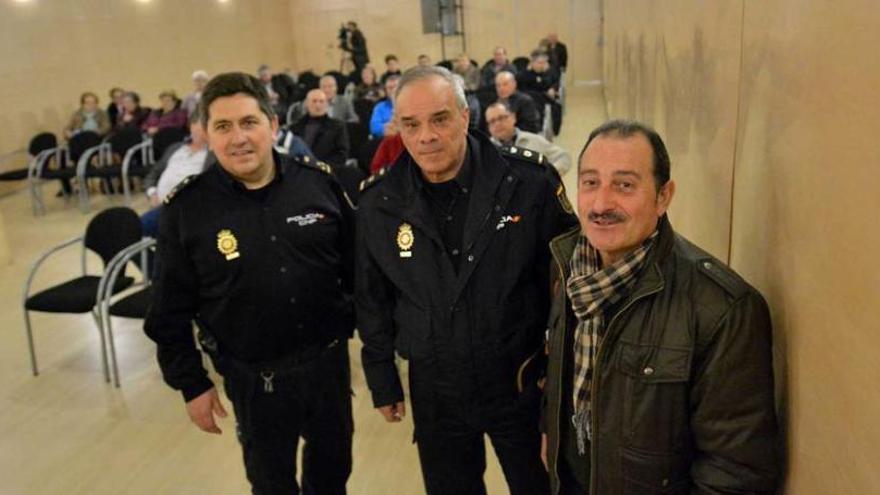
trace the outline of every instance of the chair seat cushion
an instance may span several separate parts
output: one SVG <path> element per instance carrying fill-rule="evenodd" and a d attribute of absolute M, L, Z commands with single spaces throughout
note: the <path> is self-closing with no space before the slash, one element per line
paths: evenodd
<path fill-rule="evenodd" d="M 152 285 L 121 298 L 111 305 L 109 309 L 109 314 L 115 316 L 130 318 L 144 319 L 151 300 L 151 293 Z"/>
<path fill-rule="evenodd" d="M 26 310 L 56 313 L 85 313 L 91 311 L 96 303 L 97 293 L 100 277 L 91 275 L 87 275 L 69 281 L 50 288 L 33 295 L 26 300 L 25 305 Z M 118 277 L 113 292 L 117 293 L 132 285 L 134 281 L 131 277 Z"/>

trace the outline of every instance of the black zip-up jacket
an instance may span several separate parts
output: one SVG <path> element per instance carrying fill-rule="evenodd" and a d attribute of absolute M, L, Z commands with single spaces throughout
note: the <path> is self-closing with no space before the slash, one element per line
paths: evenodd
<path fill-rule="evenodd" d="M 770 317 L 764 298 L 724 264 L 673 232 L 666 216 L 660 219 L 658 238 L 634 287 L 608 318 L 593 374 L 591 399 L 593 440 L 583 464 L 572 468 L 588 472 L 589 495 L 696 494 L 773 494 L 778 480 L 777 450 L 778 430 L 775 416 Z M 548 377 L 545 388 L 544 430 L 548 435 L 548 458 L 553 493 L 559 493 L 559 464 L 567 455 L 560 447 L 560 435 L 571 434 L 570 419 L 561 416 L 572 396 L 563 373 L 571 373 L 573 334 L 577 322 L 562 282 L 569 277 L 569 262 L 581 231 L 579 227 L 553 240 L 551 247 L 560 283 L 554 299 L 550 323 Z"/>
<path fill-rule="evenodd" d="M 158 240 L 159 272 L 153 291 L 153 301 L 145 323 L 145 333 L 158 344 L 158 359 L 166 382 L 188 401 L 212 387 L 193 339 L 192 319 L 215 338 L 223 354 L 244 363 L 260 363 L 280 359 L 306 347 L 319 346 L 351 335 L 354 321 L 351 300 L 352 284 L 354 216 L 352 208 L 327 165 L 304 157 L 302 161 L 275 153 L 276 177 L 258 199 L 217 164 L 202 174 L 185 179 L 167 198 L 161 215 Z"/>
<path fill-rule="evenodd" d="M 577 223 L 566 199 L 557 175 L 536 152 L 514 149 L 503 156 L 483 134 L 475 133 L 468 138 L 472 184 L 457 274 L 435 224 L 418 167 L 406 151 L 380 181 L 370 178 L 359 203 L 356 257 L 356 296 L 359 334 L 364 343 L 362 361 L 375 406 L 390 405 L 404 398 L 394 358 L 395 351 L 410 362 L 410 384 L 427 393 L 433 400 L 476 407 L 515 398 L 517 369 L 542 343 L 550 304 L 549 271 L 550 261 L 549 240 Z"/>

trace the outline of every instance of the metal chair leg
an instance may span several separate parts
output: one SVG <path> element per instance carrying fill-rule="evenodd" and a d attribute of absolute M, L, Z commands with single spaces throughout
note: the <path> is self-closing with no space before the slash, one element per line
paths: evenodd
<path fill-rule="evenodd" d="M 102 357 L 102 364 L 105 382 L 110 383 L 110 378 L 106 345 L 105 337 L 102 324 L 99 317 L 94 308 L 91 313 L 94 319 L 100 336 L 100 340 Z"/>
<path fill-rule="evenodd" d="M 104 328 L 106 329 L 107 341 L 109 349 L 111 365 L 112 365 L 113 380 L 116 388 L 120 388 L 120 378 L 115 348 L 115 343 L 112 328 L 111 316 L 107 312 L 104 315 Z"/>
<path fill-rule="evenodd" d="M 38 376 L 39 373 L 36 359 L 35 350 L 30 319 L 28 310 L 25 308 L 24 313 L 26 333 L 29 349 L 32 371 L 33 376 Z"/>

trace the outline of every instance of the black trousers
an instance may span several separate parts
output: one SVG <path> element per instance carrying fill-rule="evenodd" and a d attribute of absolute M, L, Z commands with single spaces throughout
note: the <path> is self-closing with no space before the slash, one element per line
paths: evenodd
<path fill-rule="evenodd" d="M 254 495 L 288 495 L 301 493 L 296 478 L 296 454 L 300 436 L 305 442 L 303 454 L 302 493 L 309 495 L 334 495 L 346 493 L 346 483 L 352 468 L 351 448 L 353 431 L 349 362 L 347 342 L 342 338 L 335 346 L 322 349 L 303 361 L 285 369 L 267 369 L 257 373 L 221 359 L 221 371 L 224 375 L 226 393 L 233 405 L 237 424 L 237 435 L 242 448 L 246 472 Z"/>
<path fill-rule="evenodd" d="M 482 405 L 471 408 L 450 404 L 431 396 L 428 390 L 419 393 L 420 385 L 411 381 L 413 415 L 416 431 L 415 436 L 427 495 L 483 495 L 487 493 L 483 478 L 486 465 L 484 435 L 488 437 L 499 460 L 511 495 L 549 495 L 549 479 L 540 457 L 540 433 L 538 427 L 538 411 L 540 396 L 536 388 L 523 394 L 518 400 L 500 404 Z M 418 381 L 411 368 L 410 380 Z"/>

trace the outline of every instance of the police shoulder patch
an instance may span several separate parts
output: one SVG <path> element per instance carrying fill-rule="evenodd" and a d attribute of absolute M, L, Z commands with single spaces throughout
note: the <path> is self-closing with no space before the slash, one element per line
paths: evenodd
<path fill-rule="evenodd" d="M 179 193 L 181 191 L 188 187 L 195 182 L 200 176 L 200 174 L 193 174 L 186 177 L 182 180 L 174 187 L 171 190 L 165 197 L 163 201 L 164 204 L 169 204 Z"/>
<path fill-rule="evenodd" d="M 540 165 L 546 165 L 547 163 L 543 154 L 539 152 L 521 147 L 513 146 L 508 147 L 504 146 L 500 148 L 502 155 L 510 157 L 514 157 Z"/>
<path fill-rule="evenodd" d="M 362 192 L 377 183 L 386 176 L 387 171 L 388 167 L 383 167 L 382 169 L 368 177 L 360 182 L 359 189 Z"/>
<path fill-rule="evenodd" d="M 299 162 L 304 165 L 311 168 L 319 170 L 329 175 L 335 175 L 332 167 L 328 164 L 322 161 L 313 159 L 308 156 L 303 156 L 299 158 Z"/>

